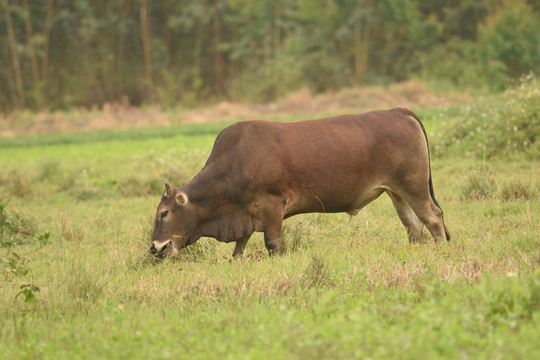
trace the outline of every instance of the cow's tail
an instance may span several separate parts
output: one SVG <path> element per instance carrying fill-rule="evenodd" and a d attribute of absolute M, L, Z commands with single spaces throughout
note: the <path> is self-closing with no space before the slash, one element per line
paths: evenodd
<path fill-rule="evenodd" d="M 407 109 L 408 113 L 408 115 L 414 118 L 419 123 L 424 135 L 426 142 L 426 143 L 428 150 L 428 155 L 429 177 L 429 189 L 430 195 L 435 205 L 442 211 L 442 209 L 439 204 L 435 197 L 434 192 L 432 179 L 430 159 L 429 143 L 428 142 L 427 134 L 423 125 L 423 124 L 417 115 L 413 112 Z M 445 224 L 444 223 L 444 216 L 443 219 L 443 223 L 446 239 L 448 241 L 450 241 L 450 234 Z"/>

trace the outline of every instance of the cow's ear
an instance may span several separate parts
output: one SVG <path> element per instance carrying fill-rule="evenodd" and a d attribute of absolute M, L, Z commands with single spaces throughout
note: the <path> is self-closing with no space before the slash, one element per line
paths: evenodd
<path fill-rule="evenodd" d="M 174 190 L 169 183 L 165 183 L 165 189 L 164 196 L 168 198 L 172 196 L 174 194 Z"/>
<path fill-rule="evenodd" d="M 183 206 L 187 204 L 188 202 L 188 198 L 186 193 L 181 192 L 176 195 L 176 201 L 178 205 L 179 206 Z"/>

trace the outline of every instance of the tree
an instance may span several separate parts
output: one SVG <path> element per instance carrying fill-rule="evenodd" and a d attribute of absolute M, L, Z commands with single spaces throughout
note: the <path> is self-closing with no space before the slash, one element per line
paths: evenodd
<path fill-rule="evenodd" d="M 18 97 L 18 106 L 24 109 L 25 105 L 25 95 L 23 87 L 22 74 L 21 69 L 15 36 L 11 16 L 11 11 L 10 7 L 9 0 L 4 0 L 5 17 L 8 39 L 11 55 L 13 69 Z"/>
<path fill-rule="evenodd" d="M 140 27 L 142 43 L 144 60 L 145 70 L 145 78 L 147 93 L 148 100 L 153 103 L 154 100 L 154 89 L 152 71 L 150 47 L 150 36 L 148 22 L 148 0 L 141 0 L 140 17 Z"/>

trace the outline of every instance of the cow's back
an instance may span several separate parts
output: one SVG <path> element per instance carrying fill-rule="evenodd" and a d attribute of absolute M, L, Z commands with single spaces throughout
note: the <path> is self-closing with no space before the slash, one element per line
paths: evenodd
<path fill-rule="evenodd" d="M 208 162 L 221 168 L 224 176 L 229 176 L 232 182 L 249 192 L 283 194 L 289 197 L 289 201 L 296 204 L 299 211 L 308 211 L 304 207 L 322 206 L 315 203 L 322 203 L 326 212 L 341 211 L 367 191 L 407 172 L 411 163 L 422 162 L 427 163 L 427 146 L 420 124 L 407 109 L 394 109 L 386 111 L 375 111 L 357 115 L 345 115 L 320 119 L 292 122 L 258 121 L 246 121 L 235 124 L 222 131 L 217 139 Z"/>

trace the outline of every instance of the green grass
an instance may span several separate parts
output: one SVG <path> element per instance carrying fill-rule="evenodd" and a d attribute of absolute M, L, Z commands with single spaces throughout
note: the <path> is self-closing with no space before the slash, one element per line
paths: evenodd
<path fill-rule="evenodd" d="M 0 199 L 10 199 L 0 215 L 3 246 L 0 250 L 0 359 L 184 358 L 301 358 L 400 358 L 540 358 L 540 212 L 538 198 L 539 160 L 518 156 L 487 161 L 455 153 L 432 159 L 435 192 L 444 210 L 453 241 L 440 247 L 429 237 L 422 243 L 410 245 L 388 198 L 381 197 L 352 218 L 345 214 L 314 214 L 297 216 L 285 222 L 285 255 L 268 259 L 261 234 L 256 234 L 247 245 L 247 255 L 241 261 L 229 258 L 234 246 L 206 238 L 181 251 L 178 258 L 158 262 L 146 255 L 154 213 L 166 180 L 179 187 L 202 167 L 218 131 L 225 123 L 164 129 L 116 131 L 2 140 L 0 156 Z M 429 132 L 439 130 L 437 110 L 418 110 Z M 27 284 L 33 285 L 34 301 L 20 291 Z M 489 196 L 472 196 L 480 191 L 489 183 Z M 472 176 L 480 171 L 483 182 Z"/>

